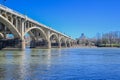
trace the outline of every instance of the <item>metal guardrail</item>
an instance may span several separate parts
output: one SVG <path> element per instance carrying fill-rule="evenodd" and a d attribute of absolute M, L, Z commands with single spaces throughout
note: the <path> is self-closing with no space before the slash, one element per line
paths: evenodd
<path fill-rule="evenodd" d="M 0 9 L 4 10 L 8 12 L 12 12 L 11 13 L 21 17 L 30 21 L 36 24 L 41 26 L 42 27 L 49 29 L 55 32 L 56 33 L 58 33 L 65 37 L 67 37 L 71 39 L 72 39 L 71 37 L 67 35 L 57 31 L 53 29 L 52 28 L 40 23 L 41 22 L 39 22 L 27 17 L 27 16 L 20 13 L 5 6 L 1 4 L 0 5 Z M 73 40 L 74 40 L 75 39 L 73 39 Z"/>

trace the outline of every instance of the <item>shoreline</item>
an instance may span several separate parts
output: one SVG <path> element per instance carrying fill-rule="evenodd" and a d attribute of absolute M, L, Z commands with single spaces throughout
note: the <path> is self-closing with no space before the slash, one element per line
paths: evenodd
<path fill-rule="evenodd" d="M 115 48 L 120 48 L 120 47 L 102 47 L 90 46 L 75 46 L 71 47 L 68 48 L 112 48 L 114 49 Z M 5 50 L 15 51 L 13 50 L 21 51 L 21 49 L 17 48 L 5 48 L 1 50 L 0 51 L 7 51 Z M 47 49 L 45 48 L 41 48 L 35 47 L 37 48 L 28 48 L 31 49 Z M 57 48 L 50 48 L 53 49 L 59 49 Z M 58 48 L 61 49 L 66 49 L 64 48 Z M 27 47 L 26 49 L 28 49 Z"/>

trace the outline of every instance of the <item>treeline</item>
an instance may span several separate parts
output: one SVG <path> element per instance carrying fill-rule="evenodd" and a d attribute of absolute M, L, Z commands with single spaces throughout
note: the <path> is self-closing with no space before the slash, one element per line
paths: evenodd
<path fill-rule="evenodd" d="M 77 40 L 77 44 L 80 45 L 84 46 L 82 45 L 87 46 L 91 46 L 104 47 L 120 47 L 120 31 L 110 31 L 112 32 L 104 33 L 97 33 L 95 37 L 93 38 L 88 38 L 82 33 L 79 39 L 78 37 L 76 40 Z"/>
<path fill-rule="evenodd" d="M 98 33 L 96 38 L 95 45 L 95 46 L 102 47 L 120 47 L 120 31 L 111 31 L 113 32 L 104 33 L 102 34 Z"/>
<path fill-rule="evenodd" d="M 86 37 L 83 32 L 79 38 L 76 38 L 77 45 L 80 46 L 95 46 L 95 39 L 90 38 L 92 39 Z"/>

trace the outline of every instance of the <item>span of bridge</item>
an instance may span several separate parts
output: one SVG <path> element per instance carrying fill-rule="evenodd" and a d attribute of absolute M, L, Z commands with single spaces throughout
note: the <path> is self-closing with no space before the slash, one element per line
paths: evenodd
<path fill-rule="evenodd" d="M 5 6 L 1 5 L 0 6 L 0 43 L 1 49 L 3 48 L 10 47 L 17 48 L 15 47 L 22 49 L 20 50 L 24 50 L 26 47 L 26 41 L 27 43 L 25 36 L 27 34 L 29 34 L 31 38 L 30 41 L 30 45 L 28 45 L 32 48 L 41 47 L 39 48 L 44 47 L 50 49 L 52 47 L 59 47 L 57 48 L 66 47 L 70 47 L 74 45 L 76 43 L 75 40 L 68 36 L 49 27 L 34 20 L 28 17 L 27 16 L 13 10 Z M 13 34 L 14 36 L 14 38 L 13 39 L 9 39 L 7 38 L 7 34 Z"/>

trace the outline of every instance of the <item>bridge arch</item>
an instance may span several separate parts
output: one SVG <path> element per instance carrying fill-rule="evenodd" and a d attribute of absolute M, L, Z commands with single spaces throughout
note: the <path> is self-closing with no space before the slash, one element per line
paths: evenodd
<path fill-rule="evenodd" d="M 73 39 L 71 42 L 71 46 L 74 46 L 75 45 L 75 41 Z"/>
<path fill-rule="evenodd" d="M 59 47 L 59 42 L 60 44 L 58 36 L 56 33 L 51 33 L 49 37 L 49 39 L 51 42 L 51 47 L 56 47 L 54 48 Z"/>
<path fill-rule="evenodd" d="M 60 38 L 61 47 L 66 47 L 66 42 L 64 37 L 63 36 L 61 37 Z"/>
<path fill-rule="evenodd" d="M 59 42 L 59 38 L 58 38 L 57 34 L 54 33 L 50 34 L 49 39 L 53 36 L 54 36 L 57 41 L 58 42 Z"/>
<path fill-rule="evenodd" d="M 6 24 L 6 26 L 12 33 L 15 37 L 16 38 L 20 38 L 21 40 L 21 34 L 19 32 L 11 22 L 6 18 L 2 15 L 0 15 L 0 22 L 4 24 L 5 26 Z"/>
<path fill-rule="evenodd" d="M 65 43 L 65 39 L 62 35 L 62 37 L 60 37 L 60 42 L 62 39 Z"/>
<path fill-rule="evenodd" d="M 30 33 L 32 36 L 33 34 L 32 35 L 30 31 L 34 29 L 36 29 L 41 32 L 43 36 L 45 39 L 46 40 L 48 40 L 46 35 L 44 31 L 39 27 L 33 26 L 35 27 L 32 27 L 26 30 L 24 34 L 24 37 L 26 33 Z"/>
<path fill-rule="evenodd" d="M 69 46 L 70 48 L 71 44 L 69 39 L 66 39 L 66 44 L 68 48 Z"/>
<path fill-rule="evenodd" d="M 34 48 L 34 47 L 45 47 L 47 45 L 48 39 L 44 31 L 43 31 L 43 29 L 40 28 L 40 27 L 37 27 L 37 26 L 31 27 L 26 30 L 23 37 L 28 33 L 28 32 L 31 38 L 33 39 L 30 39 L 30 42 L 28 43 L 30 45 L 30 48 Z M 35 34 L 32 32 L 32 30 L 37 30 L 37 32 Z M 40 38 L 38 38 L 40 34 L 41 34 Z M 37 33 L 39 33 L 39 35 L 36 35 Z M 41 40 L 39 40 L 41 38 Z M 42 38 L 41 37 L 42 37 Z"/>
<path fill-rule="evenodd" d="M 4 36 L 1 32 L 0 34 L 0 39 L 3 39 L 4 37 Z"/>

